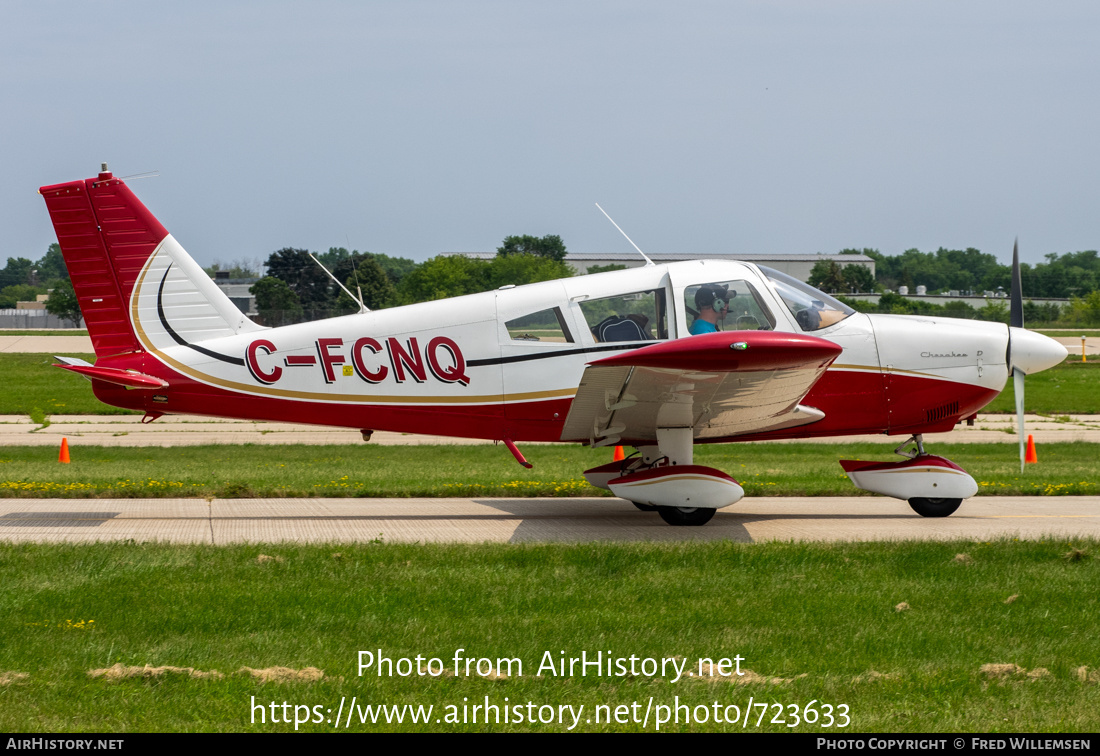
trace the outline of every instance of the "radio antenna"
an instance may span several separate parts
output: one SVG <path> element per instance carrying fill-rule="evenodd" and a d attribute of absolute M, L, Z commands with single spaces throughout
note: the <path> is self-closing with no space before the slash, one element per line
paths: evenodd
<path fill-rule="evenodd" d="M 614 226 L 641 255 L 645 260 L 647 266 L 653 266 L 654 264 L 652 260 L 642 251 L 607 213 L 598 203 L 595 203 L 597 207 Z"/>
<path fill-rule="evenodd" d="M 355 251 L 350 251 L 353 269 L 353 273 L 356 283 L 358 295 L 358 300 L 362 308 L 366 306 L 365 305 L 363 298 L 361 286 L 357 274 L 357 267 L 355 259 Z M 346 234 L 346 238 L 348 245 L 347 249 L 351 250 L 350 239 Z"/>
<path fill-rule="evenodd" d="M 127 176 L 119 177 L 123 180 L 132 180 L 156 177 L 160 176 L 159 170 L 153 170 Z"/>
<path fill-rule="evenodd" d="M 338 280 L 312 253 L 308 253 L 310 257 L 345 293 L 347 293 L 350 298 L 358 303 L 360 307 L 359 313 L 369 312 L 369 308 L 366 307 L 361 298 L 357 300 L 355 296 L 347 289 L 345 285 Z"/>

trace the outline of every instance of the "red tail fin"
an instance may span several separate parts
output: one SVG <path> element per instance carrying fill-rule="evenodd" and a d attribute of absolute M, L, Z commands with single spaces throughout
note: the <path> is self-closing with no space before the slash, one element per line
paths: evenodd
<path fill-rule="evenodd" d="M 43 187 L 38 191 L 43 194 L 97 357 L 142 350 L 132 326 L 129 310 L 131 294 L 140 271 L 159 244 L 169 234 L 120 179 L 105 171 L 96 178 Z"/>

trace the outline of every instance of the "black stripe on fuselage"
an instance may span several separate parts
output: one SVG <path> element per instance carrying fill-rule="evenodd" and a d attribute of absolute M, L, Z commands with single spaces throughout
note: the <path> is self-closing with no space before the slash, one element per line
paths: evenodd
<path fill-rule="evenodd" d="M 628 350 L 640 348 L 648 343 L 617 343 L 586 348 L 578 348 L 492 358 L 468 360 L 467 367 L 491 366 L 583 354 Z M 221 354 L 200 346 L 186 342 L 168 323 L 163 306 L 163 292 L 170 269 L 174 263 L 170 263 L 163 277 L 158 290 L 157 305 L 158 316 L 163 327 L 176 343 L 185 346 L 205 355 L 233 365 L 245 366 L 244 359 Z"/>
<path fill-rule="evenodd" d="M 636 349 L 648 345 L 647 343 L 623 343 L 621 344 L 606 345 L 588 348 L 580 348 L 548 351 L 544 352 L 495 358 L 479 359 L 470 360 L 466 363 L 468 367 L 477 367 L 537 360 L 582 354 Z"/>
<path fill-rule="evenodd" d="M 233 365 L 244 367 L 245 363 L 244 359 L 221 354 L 200 346 L 188 343 L 169 325 L 164 311 L 162 298 L 166 280 L 171 268 L 174 263 L 170 263 L 159 286 L 157 298 L 157 309 L 160 322 L 167 333 L 179 344 L 190 348 L 202 354 Z"/>

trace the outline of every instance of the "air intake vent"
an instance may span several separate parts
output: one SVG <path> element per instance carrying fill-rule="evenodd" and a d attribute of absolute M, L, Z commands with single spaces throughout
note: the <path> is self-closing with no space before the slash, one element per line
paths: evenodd
<path fill-rule="evenodd" d="M 928 410 L 927 413 L 927 422 L 938 422 L 958 414 L 959 410 L 959 405 L 957 401 Z"/>

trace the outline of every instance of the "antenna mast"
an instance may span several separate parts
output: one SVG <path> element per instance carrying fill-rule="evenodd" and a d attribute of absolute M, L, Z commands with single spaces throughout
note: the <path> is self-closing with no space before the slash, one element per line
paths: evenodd
<path fill-rule="evenodd" d="M 598 203 L 595 203 L 597 207 L 614 226 L 641 255 L 645 260 L 647 266 L 653 266 L 654 264 L 652 260 L 644 253 L 603 209 Z"/>
<path fill-rule="evenodd" d="M 358 299 L 315 257 L 312 253 L 308 253 L 310 257 L 345 293 L 347 293 L 350 298 L 358 302 L 360 306 L 360 313 L 370 312 L 369 308 L 367 308 L 362 300 L 361 295 Z"/>

